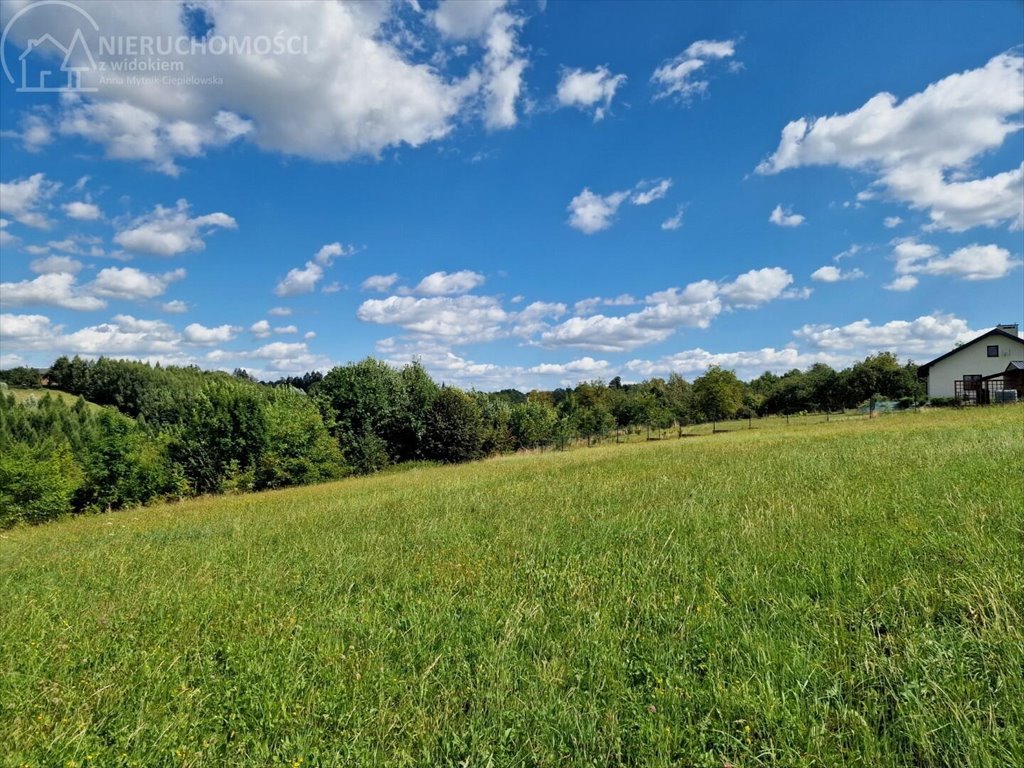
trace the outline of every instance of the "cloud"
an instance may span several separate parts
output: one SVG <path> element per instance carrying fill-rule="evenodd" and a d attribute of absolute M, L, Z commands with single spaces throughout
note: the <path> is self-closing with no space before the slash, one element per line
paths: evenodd
<path fill-rule="evenodd" d="M 676 214 L 663 221 L 661 224 L 661 229 L 667 231 L 674 231 L 679 229 L 683 226 L 684 208 L 683 206 L 678 206 Z"/>
<path fill-rule="evenodd" d="M 33 228 L 46 229 L 50 224 L 44 213 L 40 210 L 59 189 L 60 183 L 47 181 L 44 173 L 37 173 L 28 177 L 10 182 L 0 183 L 0 214 L 5 214 L 22 224 Z"/>
<path fill-rule="evenodd" d="M 270 335 L 271 331 L 271 325 L 267 320 L 261 319 L 250 326 L 249 330 L 258 338 L 264 338 Z"/>
<path fill-rule="evenodd" d="M 706 328 L 726 308 L 749 309 L 774 300 L 806 297 L 806 292 L 789 289 L 794 279 L 785 269 L 775 267 L 749 271 L 731 281 L 721 282 L 703 280 L 692 283 L 683 288 L 671 288 L 653 293 L 644 298 L 642 309 L 620 316 L 611 316 L 603 314 L 585 316 L 596 307 L 592 300 L 585 300 L 577 305 L 577 315 L 541 333 L 537 342 L 540 346 L 585 348 L 605 352 L 620 352 L 663 341 L 683 327 Z"/>
<path fill-rule="evenodd" d="M 706 326 L 712 317 L 718 314 L 719 308 L 710 308 L 705 316 L 699 310 L 688 312 L 689 319 L 684 318 L 684 313 L 676 312 L 672 321 L 667 322 L 664 316 L 658 318 L 658 310 L 650 308 L 623 316 L 608 316 L 599 314 L 588 317 L 573 317 L 543 333 L 540 339 L 540 345 L 551 348 L 567 347 L 592 349 L 603 352 L 620 352 L 661 341 L 672 335 L 678 325 Z"/>
<path fill-rule="evenodd" d="M 15 307 L 38 305 L 60 307 L 73 310 L 86 311 L 101 309 L 106 306 L 106 302 L 83 291 L 76 283 L 76 276 L 67 272 L 42 274 L 31 280 L 0 284 L 0 306 Z"/>
<path fill-rule="evenodd" d="M 272 342 L 245 354 L 244 357 L 264 362 L 270 372 L 277 375 L 296 374 L 313 370 L 326 370 L 334 364 L 328 357 L 312 353 L 305 342 Z"/>
<path fill-rule="evenodd" d="M 667 178 L 656 181 L 642 181 L 637 186 L 638 191 L 633 194 L 630 200 L 635 205 L 644 206 L 661 199 L 664 198 L 673 183 L 671 178 Z"/>
<path fill-rule="evenodd" d="M 373 275 L 365 279 L 361 285 L 361 289 L 365 291 L 372 291 L 385 292 L 391 289 L 399 278 L 398 273 L 392 273 L 387 275 Z"/>
<path fill-rule="evenodd" d="M 61 206 L 69 218 L 82 221 L 93 221 L 101 219 L 103 215 L 98 205 L 89 202 L 81 201 L 74 201 Z"/>
<path fill-rule="evenodd" d="M 693 43 L 686 49 L 685 54 L 687 57 L 705 59 L 720 59 L 734 56 L 735 52 L 735 40 L 729 40 L 719 41 L 711 40 L 698 40 Z"/>
<path fill-rule="evenodd" d="M 569 225 L 585 234 L 593 234 L 610 227 L 621 205 L 628 200 L 632 205 L 645 206 L 665 197 L 674 182 L 671 178 L 653 180 L 641 180 L 630 190 L 617 191 L 607 195 L 598 195 L 586 187 L 571 200 L 567 209 L 571 213 L 568 221 Z M 678 215 L 681 222 L 681 209 Z"/>
<path fill-rule="evenodd" d="M 681 327 L 707 328 L 723 309 L 719 285 L 713 281 L 704 280 L 689 284 L 684 289 L 672 288 L 654 293 L 644 298 L 644 309 L 621 316 L 598 314 L 587 317 L 573 317 L 542 333 L 539 340 L 540 346 L 586 348 L 606 352 L 620 352 L 664 340 Z"/>
<path fill-rule="evenodd" d="M 65 273 L 76 274 L 83 268 L 82 262 L 67 256 L 50 255 L 43 258 L 33 260 L 30 264 L 31 271 L 37 274 Z"/>
<path fill-rule="evenodd" d="M 505 0 L 474 0 L 474 2 L 463 2 L 448 0 L 439 3 L 436 9 L 431 15 L 432 22 L 443 35 L 453 39 L 462 40 L 483 37 L 487 32 L 495 15 L 505 7 Z"/>
<path fill-rule="evenodd" d="M 921 272 L 934 275 L 950 275 L 970 281 L 998 279 L 1006 276 L 1013 270 L 1023 265 L 1021 259 L 1014 259 L 1006 249 L 993 245 L 983 245 L 973 244 L 958 249 L 947 257 L 931 259 L 922 265 Z"/>
<path fill-rule="evenodd" d="M 947 350 L 957 342 L 966 340 L 976 335 L 963 320 L 953 315 L 936 314 L 911 321 L 893 321 L 877 326 L 865 319 L 845 326 L 806 325 L 793 333 L 799 343 L 791 343 L 781 348 L 773 347 L 732 352 L 712 352 L 699 347 L 678 352 L 654 360 L 634 359 L 625 364 L 624 369 L 640 377 L 665 376 L 674 371 L 689 378 L 699 376 L 713 366 L 734 370 L 740 378 L 749 379 L 768 371 L 780 374 L 793 369 L 805 369 L 816 363 L 824 363 L 838 368 L 847 366 L 869 354 L 881 351 L 892 351 L 902 358 L 913 356 L 929 357 Z"/>
<path fill-rule="evenodd" d="M 772 223 L 782 227 L 797 227 L 804 223 L 805 219 L 803 215 L 792 213 L 790 209 L 783 209 L 781 204 L 776 206 L 770 214 L 769 221 Z"/>
<path fill-rule="evenodd" d="M 570 214 L 568 222 L 570 226 L 586 234 L 593 234 L 608 228 L 622 203 L 629 197 L 629 192 L 622 191 L 603 196 L 595 194 L 589 188 L 586 188 L 572 199 L 568 207 Z"/>
<path fill-rule="evenodd" d="M 732 305 L 743 308 L 751 308 L 783 296 L 788 286 L 793 283 L 793 276 L 782 268 L 775 267 L 748 271 L 731 282 L 723 284 L 720 288 L 721 295 Z"/>
<path fill-rule="evenodd" d="M 794 347 L 773 348 L 767 347 L 759 349 L 733 352 L 711 352 L 699 347 L 674 353 L 656 360 L 633 359 L 626 363 L 625 369 L 641 377 L 664 376 L 675 373 L 691 378 L 698 377 L 714 366 L 733 371 L 742 379 L 754 378 L 767 371 L 779 374 L 795 369 L 805 369 L 818 362 L 838 366 L 849 365 L 850 359 L 845 355 L 801 351 Z"/>
<path fill-rule="evenodd" d="M 276 327 L 273 329 L 274 333 L 283 335 L 294 334 L 298 333 L 298 328 L 293 324 L 289 325 Z"/>
<path fill-rule="evenodd" d="M 484 284 L 485 279 L 482 274 L 468 270 L 463 270 L 456 272 L 448 273 L 443 271 L 435 272 L 424 277 L 410 292 L 425 296 L 439 296 L 465 293 Z"/>
<path fill-rule="evenodd" d="M 314 256 L 314 260 L 319 264 L 325 266 L 330 266 L 336 257 L 349 256 L 356 252 L 355 247 L 350 245 L 343 245 L 338 242 L 323 245 Z"/>
<path fill-rule="evenodd" d="M 566 376 L 572 375 L 595 378 L 605 376 L 611 369 L 611 364 L 605 360 L 598 360 L 588 356 L 562 363 L 544 363 L 527 368 L 525 372 L 546 375 Z"/>
<path fill-rule="evenodd" d="M 20 122 L 21 130 L 0 131 L 0 137 L 7 138 L 15 138 L 21 140 L 23 147 L 27 152 L 34 153 L 38 152 L 53 141 L 53 132 L 50 126 L 41 115 L 29 113 L 23 116 Z"/>
<path fill-rule="evenodd" d="M 891 229 L 896 227 L 903 223 L 903 219 L 898 216 L 889 216 L 884 218 L 883 223 L 885 227 Z"/>
<path fill-rule="evenodd" d="M 111 322 L 86 327 L 69 334 L 52 339 L 46 348 L 53 353 L 90 355 L 131 356 L 146 360 L 185 364 L 180 347 L 181 337 L 172 326 L 161 321 L 137 319 L 129 315 L 116 315 Z"/>
<path fill-rule="evenodd" d="M 655 100 L 671 97 L 677 101 L 684 103 L 688 102 L 695 96 L 706 94 L 709 84 L 708 80 L 699 77 L 706 73 L 710 62 L 733 57 L 735 53 L 735 41 L 731 40 L 718 41 L 710 40 L 701 40 L 693 43 L 681 54 L 671 59 L 667 59 L 656 69 L 651 78 L 656 88 Z"/>
<path fill-rule="evenodd" d="M 272 316 L 283 317 L 289 316 L 292 314 L 292 310 L 287 307 L 279 307 L 274 307 L 268 310 L 268 314 Z"/>
<path fill-rule="evenodd" d="M 0 315 L 0 338 L 12 342 L 20 342 L 30 344 L 46 344 L 59 334 L 63 326 L 55 326 L 48 317 L 41 315 L 26 315 L 5 313 Z"/>
<path fill-rule="evenodd" d="M 275 288 L 275 294 L 283 297 L 299 295 L 314 291 L 318 282 L 326 275 L 326 269 L 330 267 L 335 257 L 352 255 L 356 249 L 352 246 L 347 246 L 334 242 L 321 247 L 314 256 L 312 260 L 307 261 L 303 267 L 291 269 Z M 323 293 L 334 293 L 341 289 L 340 284 L 335 283 L 324 288 Z"/>
<path fill-rule="evenodd" d="M 364 322 L 399 326 L 411 333 L 444 338 L 454 343 L 458 341 L 469 342 L 491 341 L 507 333 L 505 326 L 510 317 L 494 297 L 468 295 L 415 298 L 408 296 L 391 296 L 384 299 L 371 299 L 363 302 L 357 312 L 357 317 Z"/>
<path fill-rule="evenodd" d="M 11 356 L 7 349 L 17 349 L 20 356 L 34 351 L 45 355 L 46 362 L 60 354 L 79 354 L 87 357 L 108 356 L 137 358 L 155 363 L 224 367 L 228 370 L 243 365 L 252 372 L 267 378 L 277 378 L 285 373 L 296 374 L 315 369 L 325 370 L 333 364 L 328 358 L 311 353 L 306 343 L 270 343 L 252 350 L 234 350 L 212 349 L 197 358 L 194 347 L 208 347 L 231 341 L 241 329 L 227 325 L 208 327 L 195 323 L 180 331 L 164 321 L 139 319 L 129 315 L 116 315 L 108 322 L 82 328 L 71 333 L 64 333 L 64 326 L 54 325 L 50 319 L 41 315 L 0 314 L 0 333 L 7 361 Z M 254 369 L 250 362 L 256 362 L 259 367 Z"/>
<path fill-rule="evenodd" d="M 21 240 L 6 230 L 11 223 L 8 219 L 0 218 L 0 246 L 12 246 Z"/>
<path fill-rule="evenodd" d="M 60 240 L 50 240 L 47 244 L 47 248 L 74 254 L 79 255 L 104 256 L 104 250 L 98 246 L 102 241 L 99 237 L 79 235 L 71 235 Z"/>
<path fill-rule="evenodd" d="M 111 267 L 101 270 L 89 288 L 93 294 L 111 299 L 130 300 L 150 299 L 163 295 L 170 283 L 183 279 L 187 272 L 181 268 L 159 275 L 147 273 L 132 267 L 119 268 Z"/>
<path fill-rule="evenodd" d="M 479 95 L 484 125 L 490 130 L 513 127 L 519 121 L 516 109 L 523 88 L 522 77 L 528 63 L 518 42 L 518 34 L 524 22 L 522 18 L 508 11 L 505 1 L 476 0 L 470 3 L 459 0 L 442 0 L 430 17 L 434 25 L 444 38 L 450 40 L 476 40 L 484 49 L 483 60 L 471 70 L 463 89 Z"/>
<path fill-rule="evenodd" d="M 608 307 L 613 306 L 632 306 L 640 303 L 632 295 L 626 294 L 622 294 L 616 297 L 610 298 L 594 297 L 578 301 L 574 304 L 574 312 L 578 315 L 587 315 L 592 313 L 599 307 L 604 306 Z"/>
<path fill-rule="evenodd" d="M 544 331 L 550 326 L 548 320 L 560 317 L 566 313 L 567 309 L 566 304 L 560 303 L 537 301 L 526 306 L 518 312 L 510 314 L 510 318 L 513 325 L 511 334 L 528 338 Z"/>
<path fill-rule="evenodd" d="M 158 205 L 150 213 L 135 219 L 125 228 L 115 234 L 113 241 L 130 252 L 167 257 L 178 255 L 184 252 L 202 250 L 205 246 L 204 238 L 217 228 L 234 229 L 238 226 L 232 217 L 222 212 L 217 212 L 191 218 L 189 202 L 181 198 L 172 209 Z"/>
<path fill-rule="evenodd" d="M 289 44 L 291 50 L 183 57 L 182 83 L 104 83 L 101 93 L 65 98 L 48 128 L 65 136 L 79 136 L 103 146 L 109 158 L 144 162 L 163 173 L 179 174 L 181 158 L 192 158 L 238 141 L 250 142 L 264 150 L 325 161 L 343 161 L 355 157 L 378 157 L 388 149 L 419 146 L 442 139 L 471 114 L 479 113 L 489 128 L 514 126 L 526 61 L 517 39 L 523 19 L 499 3 L 470 2 L 442 3 L 433 14 L 410 14 L 406 4 L 315 2 L 265 2 L 251 5 L 216 2 L 202 5 L 219 38 L 231 40 L 274 39 Z M 105 34 L 156 39 L 190 38 L 179 3 L 94 3 L 88 8 Z M 435 26 L 444 42 L 471 38 L 479 42 L 482 53 L 463 76 L 454 77 L 429 61 Z M 28 14 L 14 32 L 18 45 L 49 32 L 59 35 L 48 14 Z M 452 21 L 473 15 L 484 24 Z M 224 85 L 220 87 L 194 87 L 204 80 Z M 87 40 L 94 53 L 99 51 L 95 38 Z"/>
<path fill-rule="evenodd" d="M 324 268 L 319 264 L 313 261 L 307 261 L 303 268 L 292 268 L 282 280 L 275 286 L 275 294 L 284 297 L 298 295 L 312 292 L 324 274 Z"/>
<path fill-rule="evenodd" d="M 174 314 L 179 314 L 186 313 L 190 307 L 184 300 L 171 300 L 173 301 L 166 302 L 161 305 L 162 311 Z"/>
<path fill-rule="evenodd" d="M 986 178 L 971 179 L 968 175 L 976 158 L 1001 146 L 1007 136 L 1020 130 L 1023 123 L 1014 117 L 1024 111 L 1024 103 L 1020 98 L 1024 59 L 1019 53 L 1003 53 L 991 59 L 984 67 L 948 76 L 900 102 L 892 93 L 879 93 L 851 113 L 796 120 L 784 127 L 777 150 L 757 167 L 758 173 L 771 174 L 803 166 L 830 165 L 862 170 L 875 176 L 874 185 L 887 196 L 929 213 L 933 228 L 963 231 L 974 227 L 1006 224 L 1018 229 L 1024 224 L 1024 165 Z"/>
<path fill-rule="evenodd" d="M 796 338 L 819 350 L 834 351 L 854 351 L 861 354 L 879 351 L 894 351 L 903 356 L 915 354 L 931 354 L 949 350 L 955 343 L 972 338 L 977 333 L 970 329 L 966 321 L 951 314 L 938 313 L 919 317 L 911 321 L 894 320 L 877 326 L 866 318 L 843 326 L 805 325 L 793 333 Z"/>
<path fill-rule="evenodd" d="M 941 256 L 938 247 L 928 244 L 920 243 L 913 239 L 905 239 L 895 245 L 892 256 L 897 274 L 904 276 L 921 274 L 950 276 L 969 281 L 989 280 L 1003 278 L 1022 265 L 1023 261 L 1012 257 L 1009 251 L 996 245 L 982 245 L 974 244 L 958 249 L 948 256 Z M 899 284 L 903 287 L 894 290 L 906 290 L 915 286 L 916 282 L 906 280 Z"/>
<path fill-rule="evenodd" d="M 191 323 L 183 329 L 183 337 L 186 342 L 199 345 L 208 345 L 225 343 L 234 339 L 239 330 L 238 328 L 227 324 L 214 327 L 207 327 L 198 323 Z"/>
<path fill-rule="evenodd" d="M 606 66 L 600 66 L 592 71 L 584 71 L 580 69 L 568 69 L 563 71 L 557 88 L 557 100 L 560 105 L 566 107 L 573 107 L 586 111 L 593 110 L 593 118 L 595 122 L 603 119 L 610 107 L 616 91 L 627 79 L 625 75 L 613 75 Z"/>
<path fill-rule="evenodd" d="M 815 281 L 829 283 L 859 279 L 866 276 L 864 272 L 856 268 L 846 271 L 831 265 L 827 265 L 821 267 L 811 274 L 811 279 Z"/>
<path fill-rule="evenodd" d="M 573 386 L 582 380 L 608 376 L 613 371 L 607 361 L 586 357 L 559 363 L 543 363 L 528 367 L 503 365 L 475 361 L 455 353 L 447 346 L 417 339 L 414 343 L 392 339 L 385 339 L 377 344 L 379 354 L 394 365 L 401 365 L 417 359 L 438 380 L 460 386 L 495 390 L 511 386 L 526 391 L 536 388 L 550 388 L 554 386 Z"/>
<path fill-rule="evenodd" d="M 897 292 L 905 292 L 911 290 L 917 286 L 919 282 L 918 278 L 911 275 L 904 275 L 895 278 L 890 282 L 883 285 L 884 289 Z"/>

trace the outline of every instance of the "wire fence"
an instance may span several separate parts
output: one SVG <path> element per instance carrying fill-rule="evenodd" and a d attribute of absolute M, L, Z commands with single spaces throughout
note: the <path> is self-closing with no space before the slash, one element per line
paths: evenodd
<path fill-rule="evenodd" d="M 861 421 L 877 418 L 890 412 L 862 410 L 846 410 L 835 412 L 761 416 L 693 424 L 675 424 L 665 427 L 632 426 L 618 429 L 605 435 L 577 436 L 555 441 L 539 450 L 563 450 L 612 443 L 619 444 L 680 439 L 744 431 L 777 429 L 827 423 Z"/>

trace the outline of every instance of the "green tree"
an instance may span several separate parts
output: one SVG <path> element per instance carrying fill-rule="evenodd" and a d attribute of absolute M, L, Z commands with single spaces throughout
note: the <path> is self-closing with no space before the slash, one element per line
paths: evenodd
<path fill-rule="evenodd" d="M 530 398 L 526 402 L 513 405 L 508 425 L 516 448 L 537 448 L 552 443 L 555 437 L 558 418 L 554 409 L 545 398 Z"/>
<path fill-rule="evenodd" d="M 333 368 L 312 390 L 324 413 L 324 418 L 353 469 L 361 473 L 372 472 L 392 462 L 409 458 L 409 437 L 411 425 L 406 389 L 398 371 L 382 362 L 368 358 L 359 363 Z"/>
<path fill-rule="evenodd" d="M 0 529 L 19 523 L 41 523 L 73 512 L 73 498 L 82 480 L 82 473 L 73 456 L 69 445 L 64 441 L 55 443 L 43 443 L 33 447 L 25 443 L 11 443 L 0 449 Z"/>
<path fill-rule="evenodd" d="M 429 458 L 447 463 L 457 463 L 480 458 L 483 439 L 483 424 L 477 403 L 469 395 L 453 387 L 444 387 L 439 392 L 428 413 L 425 440 L 425 454 Z"/>
<path fill-rule="evenodd" d="M 276 488 L 324 481 L 342 476 L 345 472 L 344 458 L 337 443 L 328 432 L 314 403 L 307 397 L 284 388 L 276 388 L 269 391 L 264 408 L 267 426 L 266 447 L 255 466 L 254 485 L 256 489 Z"/>
<path fill-rule="evenodd" d="M 696 412 L 706 421 L 719 421 L 733 418 L 743 403 L 745 388 L 743 383 L 738 379 L 733 371 L 726 370 L 714 365 L 702 376 L 696 379 L 693 384 L 693 398 Z"/>

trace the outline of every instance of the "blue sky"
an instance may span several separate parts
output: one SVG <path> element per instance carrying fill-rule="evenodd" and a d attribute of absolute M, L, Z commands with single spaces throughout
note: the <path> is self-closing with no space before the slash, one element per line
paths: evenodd
<path fill-rule="evenodd" d="M 59 354 L 106 355 L 250 370 L 267 379 L 375 355 L 398 364 L 417 357 L 439 378 L 469 387 L 551 387 L 592 378 L 697 375 L 714 363 L 748 376 L 826 361 L 839 367 L 878 349 L 924 361 L 980 330 L 1024 317 L 1022 11 L 1019 3 L 491 3 L 450 1 L 388 4 L 176 3 L 0 4 L 7 33 L 3 53 L 14 83 L 2 78 L 0 353 L 3 365 L 45 365 Z M 87 91 L 24 93 L 18 56 L 45 33 L 66 44 L 80 28 L 93 61 L 77 60 Z M 167 40 L 164 55 L 111 49 L 110 42 L 148 38 Z M 43 57 L 28 76 L 66 78 L 60 57 Z M 117 70 L 130 60 L 180 67 L 166 74 Z M 260 49 L 275 35 L 288 46 Z M 239 48 L 212 53 L 230 37 Z"/>

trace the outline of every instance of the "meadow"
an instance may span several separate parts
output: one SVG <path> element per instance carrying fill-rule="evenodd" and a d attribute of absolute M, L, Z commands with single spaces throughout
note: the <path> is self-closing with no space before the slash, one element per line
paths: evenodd
<path fill-rule="evenodd" d="M 968 410 L 935 410 L 598 447 L 537 455 L 512 455 L 451 467 L 427 467 L 281 491 L 208 497 L 0 532 L 0 766 L 736 766 L 1020 766 L 1024 758 L 1024 406 Z"/>

